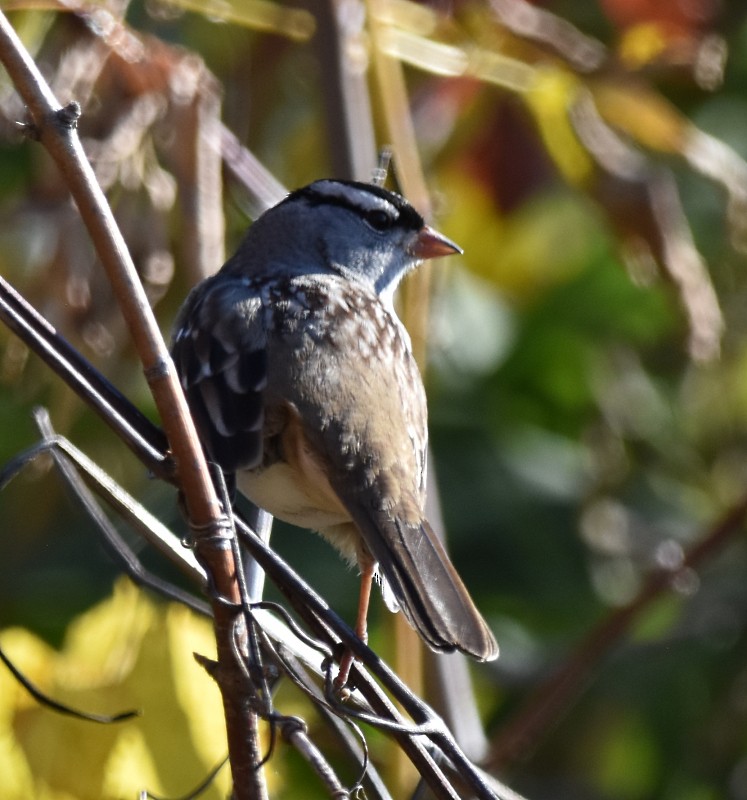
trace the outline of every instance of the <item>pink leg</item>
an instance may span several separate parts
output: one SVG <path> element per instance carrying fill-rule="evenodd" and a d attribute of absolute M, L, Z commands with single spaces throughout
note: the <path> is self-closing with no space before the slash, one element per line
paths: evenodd
<path fill-rule="evenodd" d="M 375 562 L 363 567 L 361 574 L 361 584 L 355 628 L 355 632 L 362 642 L 367 643 L 368 639 L 367 628 L 367 616 L 375 568 Z M 355 659 L 354 655 L 351 650 L 346 650 L 341 658 L 339 671 L 334 681 L 334 688 L 339 692 L 344 688 L 348 680 L 351 667 Z"/>

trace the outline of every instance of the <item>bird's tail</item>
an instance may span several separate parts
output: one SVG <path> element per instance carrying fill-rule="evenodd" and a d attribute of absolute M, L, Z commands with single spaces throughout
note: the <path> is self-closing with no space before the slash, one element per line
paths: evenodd
<path fill-rule="evenodd" d="M 425 520 L 419 525 L 407 525 L 394 519 L 384 537 L 379 534 L 373 543 L 365 536 L 368 545 L 379 564 L 380 571 L 408 620 L 432 649 L 443 652 L 460 651 L 481 661 L 490 661 L 498 657 L 498 644 L 476 607 L 438 537 Z"/>

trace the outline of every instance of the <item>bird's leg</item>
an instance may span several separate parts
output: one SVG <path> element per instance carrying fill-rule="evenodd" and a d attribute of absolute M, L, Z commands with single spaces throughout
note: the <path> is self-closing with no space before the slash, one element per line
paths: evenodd
<path fill-rule="evenodd" d="M 368 642 L 367 623 L 367 615 L 376 566 L 375 562 L 371 561 L 363 566 L 361 573 L 361 582 L 355 628 L 355 633 L 364 644 Z M 354 653 L 350 649 L 346 649 L 340 661 L 340 667 L 334 682 L 335 689 L 339 692 L 344 688 L 348 680 L 351 667 L 355 659 Z"/>

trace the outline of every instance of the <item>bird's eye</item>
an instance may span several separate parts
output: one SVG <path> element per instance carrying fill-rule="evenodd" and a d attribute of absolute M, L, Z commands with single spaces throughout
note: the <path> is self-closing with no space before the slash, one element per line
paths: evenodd
<path fill-rule="evenodd" d="M 365 221 L 376 231 L 384 231 L 392 227 L 395 221 L 394 218 L 385 211 L 379 209 L 375 209 L 367 212 L 364 217 Z"/>

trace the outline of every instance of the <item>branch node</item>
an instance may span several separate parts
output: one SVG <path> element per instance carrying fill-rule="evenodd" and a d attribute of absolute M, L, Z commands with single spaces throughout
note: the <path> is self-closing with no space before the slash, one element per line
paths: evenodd
<path fill-rule="evenodd" d="M 218 678 L 219 664 L 218 662 L 194 651 L 193 656 L 195 660 L 208 674 L 211 677 L 217 682 Z"/>
<path fill-rule="evenodd" d="M 75 129 L 82 114 L 81 106 L 78 102 L 73 100 L 66 105 L 55 112 L 55 118 L 58 124 L 62 127 L 69 130 Z"/>
<path fill-rule="evenodd" d="M 214 550 L 222 551 L 231 549 L 235 534 L 232 520 L 225 515 L 216 519 L 212 519 L 203 525 L 190 520 L 189 525 L 194 548 L 198 551 L 207 548 Z"/>
<path fill-rule="evenodd" d="M 281 733 L 283 737 L 287 742 L 291 742 L 294 735 L 299 733 L 304 734 L 308 733 L 308 728 L 304 720 L 295 716 L 283 716 L 279 718 Z"/>
<path fill-rule="evenodd" d="M 148 367 L 144 369 L 144 375 L 149 386 L 159 381 L 168 377 L 170 373 L 170 365 L 169 361 L 163 358 L 159 358 L 152 364 Z"/>

